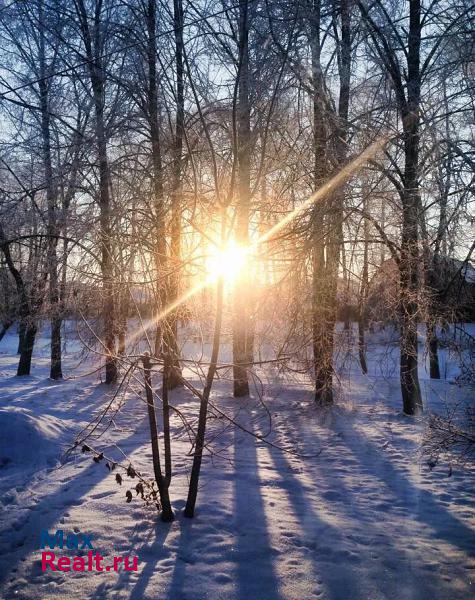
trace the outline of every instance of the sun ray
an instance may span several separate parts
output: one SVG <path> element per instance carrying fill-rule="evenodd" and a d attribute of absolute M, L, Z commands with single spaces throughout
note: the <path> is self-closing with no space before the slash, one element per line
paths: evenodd
<path fill-rule="evenodd" d="M 226 282 L 231 283 L 239 276 L 246 264 L 249 252 L 249 247 L 242 247 L 232 240 L 223 247 L 217 245 L 211 249 L 206 261 L 206 268 L 207 272 L 210 277 L 222 277 Z"/>
<path fill-rule="evenodd" d="M 258 246 L 268 241 L 313 204 L 321 200 L 341 185 L 376 155 L 378 151 L 384 147 L 388 140 L 388 136 L 383 136 L 371 144 L 354 159 L 350 162 L 325 184 L 313 193 L 310 197 L 297 207 L 251 244 L 247 247 L 240 247 L 232 243 L 216 254 L 215 269 L 207 269 L 208 273 L 203 281 L 186 291 L 128 338 L 129 343 L 135 341 L 142 333 L 147 332 L 159 322 L 167 317 L 175 310 L 202 290 L 216 282 L 219 277 L 227 277 L 232 268 L 233 273 L 242 269 L 247 256 L 256 251 Z"/>

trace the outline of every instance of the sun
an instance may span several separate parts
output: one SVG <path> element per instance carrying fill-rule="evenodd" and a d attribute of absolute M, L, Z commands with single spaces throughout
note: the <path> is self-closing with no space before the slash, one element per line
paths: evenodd
<path fill-rule="evenodd" d="M 248 252 L 246 248 L 238 245 L 234 242 L 230 242 L 223 248 L 216 247 L 210 248 L 206 261 L 206 270 L 209 276 L 214 277 L 222 277 L 228 282 L 235 281 L 246 265 L 248 256 Z"/>

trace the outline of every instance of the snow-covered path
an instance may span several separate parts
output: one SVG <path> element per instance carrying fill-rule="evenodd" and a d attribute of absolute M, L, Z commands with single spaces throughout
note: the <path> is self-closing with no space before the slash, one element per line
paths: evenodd
<path fill-rule="evenodd" d="M 266 387 L 266 403 L 273 415 L 272 441 L 310 456 L 322 449 L 318 457 L 303 458 L 269 447 L 220 419 L 211 419 L 209 436 L 224 429 L 214 445 L 221 452 L 204 463 L 196 517 L 191 521 L 180 515 L 185 501 L 190 458 L 185 455 L 189 445 L 174 419 L 174 475 L 171 492 L 177 519 L 171 525 L 159 522 L 154 511 L 135 498 L 130 505 L 125 502 L 125 485 L 119 486 L 104 465 L 94 463 L 89 455 L 81 455 L 58 468 L 59 444 L 68 444 L 77 428 L 107 401 L 108 392 L 93 379 L 49 383 L 42 373 L 27 379 L 3 378 L 0 412 L 3 426 L 22 424 L 16 446 L 18 464 L 6 463 L 0 471 L 2 500 L 0 547 L 1 598 L 46 599 L 54 598 L 207 600 L 366 599 L 452 599 L 473 597 L 475 582 L 475 473 L 455 471 L 449 479 L 443 466 L 430 472 L 419 461 L 418 448 L 423 422 L 403 417 L 398 410 L 396 380 L 354 377 L 335 408 L 317 412 L 313 405 L 311 390 L 302 385 L 286 389 L 279 385 Z M 139 572 L 40 572 L 40 530 L 80 531 L 93 536 L 94 548 L 104 556 L 138 556 Z M 117 456 L 116 442 L 140 470 L 151 472 L 151 458 L 143 402 L 132 396 L 110 432 L 108 452 Z M 268 424 L 259 402 L 250 398 L 239 403 L 227 396 L 225 383 L 217 385 L 214 399 L 226 413 L 254 432 L 264 432 Z M 197 414 L 197 402 L 186 391 L 174 392 L 173 402 L 191 417 Z M 440 382 L 434 397 L 452 393 L 470 398 L 473 391 Z"/>

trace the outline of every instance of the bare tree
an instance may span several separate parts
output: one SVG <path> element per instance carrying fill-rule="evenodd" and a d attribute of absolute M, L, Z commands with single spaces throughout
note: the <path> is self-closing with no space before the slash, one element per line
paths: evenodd
<path fill-rule="evenodd" d="M 100 230 L 101 264 L 103 291 L 103 326 L 104 346 L 106 350 L 106 372 L 105 383 L 111 384 L 116 382 L 118 373 L 117 368 L 115 330 L 115 314 L 112 235 L 113 231 L 112 222 L 111 177 L 107 149 L 107 139 L 105 110 L 106 88 L 106 73 L 104 63 L 104 58 L 109 22 L 104 20 L 104 11 L 110 11 L 110 7 L 104 6 L 100 0 L 94 2 L 89 13 L 85 0 L 75 0 L 74 5 L 78 21 L 79 34 L 83 45 L 94 104 L 95 128 L 95 140 L 98 164 L 99 180 L 98 200 L 100 211 Z"/>

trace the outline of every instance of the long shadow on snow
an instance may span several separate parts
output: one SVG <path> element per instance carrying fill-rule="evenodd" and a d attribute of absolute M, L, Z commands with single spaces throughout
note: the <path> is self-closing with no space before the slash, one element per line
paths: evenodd
<path fill-rule="evenodd" d="M 442 539 L 472 556 L 475 545 L 473 532 L 436 501 L 430 492 L 419 488 L 409 481 L 406 474 L 393 465 L 391 461 L 383 456 L 372 440 L 356 430 L 351 421 L 352 415 L 345 414 L 342 444 L 362 467 L 362 475 L 370 465 L 369 475 L 381 482 L 392 497 L 391 506 L 408 510 L 408 517 L 417 520 L 431 527 L 435 534 L 433 539 Z M 356 532 L 364 536 L 376 534 L 387 554 L 387 549 L 395 558 L 390 560 L 394 570 L 394 560 L 405 562 L 406 579 L 405 583 L 409 593 L 417 593 L 420 598 L 434 597 L 434 580 L 433 565 L 419 562 L 417 571 L 413 571 L 410 555 L 384 532 L 384 521 L 382 529 L 378 526 L 382 514 L 381 507 L 377 507 L 377 514 L 372 514 L 371 499 L 363 514 L 354 505 L 358 498 L 365 498 L 365 492 L 362 488 L 355 497 L 354 490 L 345 485 L 343 477 L 331 476 L 330 484 L 332 497 L 341 501 L 330 504 L 332 508 L 354 520 L 357 530 L 361 525 L 361 513 L 365 521 L 364 530 Z M 385 594 L 400 595 L 403 589 L 396 573 L 383 578 L 370 573 L 371 582 Z M 324 426 L 340 435 L 342 429 L 340 423 L 342 407 L 338 407 L 331 411 L 330 421 Z M 452 598 L 455 591 L 453 585 L 438 578 L 435 583 L 439 598 Z M 313 474 L 313 479 L 318 487 L 318 481 L 324 482 L 325 468 L 331 473 L 331 464 L 326 464 L 320 472 Z M 305 499 L 304 490 L 293 490 L 293 483 L 291 488 L 294 500 L 299 499 L 300 505 Z M 388 571 L 386 560 L 382 557 L 383 561 L 379 570 L 380 574 Z M 302 519 L 303 511 L 299 508 L 293 512 Z M 286 472 L 284 477 L 296 480 L 293 475 Z M 358 476 L 357 467 L 352 474 L 353 479 Z M 336 589 L 332 597 L 341 598 Z M 373 551 L 369 555 L 369 560 L 373 560 Z M 354 533 L 345 529 L 344 534 Z M 319 460 L 326 460 L 323 454 Z M 278 464 L 272 454 L 277 469 Z M 337 456 L 331 460 L 340 460 Z M 294 430 L 293 435 L 299 433 Z"/>
<path fill-rule="evenodd" d="M 288 497 L 288 503 L 294 515 L 300 524 L 304 539 L 302 544 L 313 551 L 314 557 L 315 571 L 322 580 L 329 593 L 329 598 L 336 600 L 345 600 L 349 597 L 353 600 L 362 600 L 374 595 L 376 587 L 386 598 L 400 596 L 402 582 L 397 576 L 392 579 L 386 576 L 384 564 L 378 562 L 377 570 L 370 570 L 368 580 L 364 580 L 362 576 L 363 572 L 357 568 L 363 561 L 357 552 L 339 546 L 348 546 L 348 536 L 354 532 L 345 525 L 337 527 L 321 519 L 320 510 L 313 507 L 304 487 L 292 470 L 288 455 L 278 454 L 273 450 L 270 454 L 281 479 L 280 485 L 285 491 Z M 342 498 L 338 504 L 332 501 L 331 508 L 334 512 L 337 508 L 342 517 L 346 516 L 352 519 L 356 517 L 352 499 L 352 490 L 347 487 L 341 477 L 332 477 L 331 484 L 332 498 Z M 434 573 L 427 573 L 427 577 L 412 578 L 411 584 L 417 593 L 417 598 L 432 598 Z M 391 552 L 400 560 L 406 558 L 409 562 L 409 556 L 402 548 L 396 547 L 392 538 L 379 530 L 374 529 L 386 552 Z M 311 472 L 312 482 L 317 488 L 324 482 L 322 478 L 323 473 L 316 473 L 307 462 L 306 473 Z M 442 596 L 449 598 L 452 593 L 447 583 L 440 581 L 437 586 L 446 593 Z M 358 523 L 367 535 L 375 525 L 370 522 L 364 524 Z M 370 546 L 367 559 L 379 561 Z M 324 461 L 326 456 L 322 455 L 314 460 Z M 326 564 L 332 568 L 326 570 Z M 410 576 L 406 571 L 406 580 Z M 336 571 L 334 564 L 339 564 Z"/>
<path fill-rule="evenodd" d="M 154 594 L 147 594 L 147 588 L 153 577 L 157 575 L 156 567 L 161 559 L 166 558 L 163 554 L 163 549 L 168 535 L 173 524 L 171 523 L 164 523 L 159 520 L 154 524 L 153 537 L 153 541 L 149 544 L 143 544 L 134 549 L 139 559 L 140 565 L 145 562 L 145 566 L 137 577 L 135 572 L 121 571 L 118 580 L 115 584 L 101 584 L 96 589 L 91 600 L 104 600 L 108 599 L 112 600 L 117 597 L 116 592 L 126 589 L 129 591 L 128 600 L 143 600 L 149 598 L 155 598 Z M 132 579 L 136 579 L 135 585 Z"/>
<path fill-rule="evenodd" d="M 256 443 L 249 435 L 236 428 L 234 428 L 234 516 L 237 532 L 237 554 L 236 558 L 237 596 L 238 600 L 248 600 L 252 598 L 266 598 L 266 600 L 280 600 L 279 585 L 274 566 L 275 558 L 277 554 L 276 550 L 271 546 L 261 489 L 262 483 L 259 473 L 259 464 Z M 252 428 L 248 421 L 247 426 Z"/>
<path fill-rule="evenodd" d="M 299 547 L 304 547 L 312 552 L 307 553 L 307 558 L 313 562 L 311 575 L 315 589 L 313 593 L 320 595 L 320 580 L 332 599 L 345 600 L 349 598 L 353 600 L 363 600 L 368 598 L 368 592 L 361 588 L 361 579 L 357 569 L 358 564 L 353 554 L 337 549 L 346 532 L 324 520 L 317 510 L 313 506 L 305 488 L 293 471 L 291 463 L 287 455 L 271 448 L 269 453 L 280 480 L 275 488 L 281 490 L 287 495 L 287 505 L 300 525 L 301 532 L 300 536 L 295 536 Z M 338 573 L 336 577 L 332 577 L 326 567 L 329 562 L 332 567 L 333 574 L 335 571 L 334 564 L 338 562 Z M 318 480 L 312 475 L 312 483 L 318 488 Z"/>
<path fill-rule="evenodd" d="M 234 472 L 230 474 L 222 474 L 221 482 L 225 483 L 231 478 L 233 482 L 233 512 L 231 529 L 237 531 L 235 553 L 231 553 L 227 549 L 223 558 L 234 563 L 233 573 L 224 573 L 224 576 L 232 576 L 236 592 L 231 595 L 224 596 L 224 589 L 218 597 L 226 597 L 247 600 L 251 598 L 264 598 L 268 600 L 282 600 L 278 590 L 278 582 L 273 564 L 275 552 L 271 547 L 261 490 L 259 468 L 254 440 L 237 429 L 232 432 L 234 443 Z M 217 548 L 201 548 L 202 541 L 200 537 L 209 527 L 218 533 L 222 527 L 221 517 L 207 518 L 206 510 L 212 511 L 212 504 L 216 501 L 219 491 L 215 490 L 212 498 L 206 496 L 207 469 L 211 468 L 207 461 L 203 461 L 202 488 L 198 496 L 197 516 L 191 521 L 180 515 L 178 519 L 180 530 L 173 574 L 167 596 L 167 600 L 178 600 L 183 597 L 183 592 L 187 578 L 193 582 L 193 566 L 196 561 L 200 561 L 203 551 L 213 554 L 210 567 L 215 575 L 216 565 L 215 561 L 219 555 Z M 200 599 L 211 598 L 209 589 L 199 589 L 196 581 L 187 586 L 193 592 L 193 598 Z M 132 595 L 130 600 L 139 600 L 139 596 Z M 226 434 L 223 438 L 223 444 L 228 439 Z"/>
<path fill-rule="evenodd" d="M 175 521 L 171 523 L 158 522 L 155 527 L 155 535 L 153 543 L 149 546 L 142 545 L 138 550 L 139 559 L 142 563 L 145 559 L 146 564 L 134 586 L 130 591 L 129 600 L 155 600 L 156 594 L 152 591 L 147 594 L 147 588 L 154 578 L 159 578 L 161 574 L 157 570 L 158 563 L 166 557 L 163 552 L 167 537 L 172 527 L 179 527 L 178 540 L 178 546 L 170 548 L 169 556 L 175 553 L 173 572 L 166 596 L 167 600 L 177 600 L 184 597 L 182 591 L 186 576 L 186 564 L 192 565 L 195 560 L 195 548 L 199 543 L 199 531 L 192 532 L 194 521 L 183 516 L 182 512 L 177 512 Z M 194 587 L 193 592 L 196 599 L 207 596 L 206 589 L 202 594 Z M 157 585 L 163 589 L 163 581 L 157 579 Z M 118 582 L 119 589 L 122 581 L 127 581 L 131 578 L 127 577 Z"/>
<path fill-rule="evenodd" d="M 344 418 L 350 433 L 344 439 L 346 445 L 361 465 L 370 464 L 379 465 L 372 473 L 382 482 L 399 502 L 400 506 L 407 507 L 413 518 L 430 526 L 437 535 L 437 539 L 443 540 L 454 546 L 471 557 L 475 556 L 475 532 L 464 524 L 434 498 L 431 492 L 418 487 L 411 483 L 406 474 L 397 468 L 379 449 L 375 447 L 373 442 L 355 429 L 350 418 Z M 332 425 L 333 429 L 337 422 Z M 408 427 L 412 426 L 408 422 Z"/>
<path fill-rule="evenodd" d="M 156 534 L 152 545 L 148 547 L 146 554 L 148 557 L 146 564 L 139 577 L 137 582 L 130 593 L 129 600 L 142 600 L 149 597 L 153 599 L 153 595 L 147 596 L 146 592 L 148 584 L 156 573 L 156 567 L 160 559 L 165 558 L 159 554 L 164 546 L 167 537 L 173 524 L 160 522 L 156 524 L 155 528 Z M 144 560 L 144 547 L 140 548 L 140 561 Z"/>
<path fill-rule="evenodd" d="M 181 513 L 179 517 L 180 530 L 178 544 L 176 551 L 174 568 L 169 589 L 167 596 L 168 600 L 177 600 L 185 597 L 183 593 L 183 589 L 186 576 L 186 570 L 187 564 L 192 565 L 194 561 L 193 554 L 193 550 L 200 542 L 195 537 L 201 535 L 199 531 L 192 532 L 195 524 L 193 519 L 188 519 Z M 195 598 L 198 599 L 206 596 L 206 589 L 201 592 L 195 588 L 191 588 L 194 590 Z M 200 555 L 198 552 L 198 560 L 200 560 Z M 133 599 L 130 600 L 140 600 L 139 598 Z"/>

